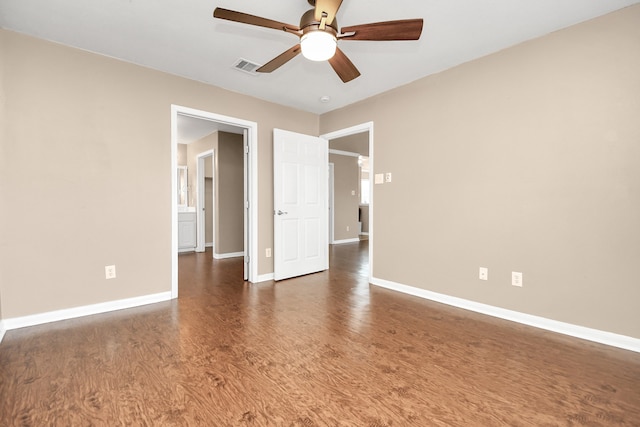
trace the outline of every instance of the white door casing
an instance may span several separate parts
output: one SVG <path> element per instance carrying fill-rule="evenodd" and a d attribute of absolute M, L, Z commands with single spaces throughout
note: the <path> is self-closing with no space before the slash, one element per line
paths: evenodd
<path fill-rule="evenodd" d="M 196 156 L 197 160 L 196 165 L 196 192 L 197 196 L 196 201 L 197 223 L 197 239 L 196 252 L 204 252 L 206 244 L 205 233 L 206 229 L 205 216 L 205 204 L 207 197 L 205 190 L 205 171 L 206 169 L 205 162 L 211 162 L 213 167 L 215 152 L 214 150 L 207 150 L 207 151 L 200 153 Z M 215 240 L 215 206 L 214 204 L 213 215 L 213 220 L 211 225 L 214 235 L 214 242 Z M 210 194 L 209 197 L 214 197 L 214 194 Z M 212 253 L 215 253 L 215 248 L 213 248 Z M 215 181 L 215 172 L 213 177 Z"/>
<path fill-rule="evenodd" d="M 254 122 L 173 104 L 171 104 L 171 192 L 172 196 L 171 209 L 171 297 L 178 298 L 178 232 L 177 185 L 177 174 L 175 173 L 177 166 L 178 129 L 177 122 L 178 114 L 199 118 L 216 122 L 222 125 L 228 125 L 244 129 L 247 158 L 245 163 L 247 168 L 246 191 L 247 197 L 246 204 L 248 208 L 246 209 L 245 232 L 247 233 L 245 251 L 247 255 L 245 266 L 246 270 L 245 275 L 250 282 L 257 282 L 261 279 L 258 274 L 258 218 L 257 214 L 258 200 L 258 143 L 257 139 L 258 125 Z"/>
<path fill-rule="evenodd" d="M 375 170 L 374 165 L 374 122 L 367 122 L 337 131 L 330 132 L 322 135 L 320 137 L 327 140 L 331 140 L 368 131 L 369 139 L 369 162 L 370 174 L 373 175 Z M 374 180 L 370 178 L 369 183 L 370 194 L 369 209 L 369 240 L 368 244 L 369 272 L 369 281 L 371 281 L 373 277 L 374 263 L 374 255 L 373 251 L 374 245 L 374 193 L 373 189 L 374 185 Z"/>
<path fill-rule="evenodd" d="M 274 279 L 279 280 L 316 272 L 328 269 L 328 217 L 327 213 L 328 203 L 328 143 L 325 139 L 277 129 L 274 130 Z"/>

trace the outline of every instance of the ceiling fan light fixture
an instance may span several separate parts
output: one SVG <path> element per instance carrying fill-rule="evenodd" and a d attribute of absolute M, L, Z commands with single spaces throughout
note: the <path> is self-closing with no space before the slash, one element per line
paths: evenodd
<path fill-rule="evenodd" d="M 337 45 L 337 41 L 335 36 L 328 32 L 322 31 L 311 31 L 304 34 L 301 38 L 301 50 L 304 57 L 313 61 L 324 61 L 333 57 L 336 51 Z"/>

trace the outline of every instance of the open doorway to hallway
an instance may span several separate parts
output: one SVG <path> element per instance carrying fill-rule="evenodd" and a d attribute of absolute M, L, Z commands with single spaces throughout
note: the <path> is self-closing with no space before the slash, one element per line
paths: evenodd
<path fill-rule="evenodd" d="M 372 202 L 373 204 L 372 181 L 368 178 L 373 169 L 373 122 L 360 125 L 321 136 L 328 140 L 329 154 L 329 241 L 331 245 L 352 244 L 360 241 L 373 239 Z M 369 277 L 372 270 L 371 241 L 367 246 Z"/>
<path fill-rule="evenodd" d="M 257 206 L 257 159 L 252 155 L 257 144 L 257 123 L 173 105 L 172 110 L 172 185 L 174 197 L 172 207 L 172 298 L 178 297 L 178 252 L 205 251 L 207 243 L 212 247 L 211 254 L 220 258 L 240 257 L 244 272 L 240 277 L 244 280 L 254 281 L 257 274 L 256 256 L 257 244 L 257 219 L 253 211 Z M 175 171 L 181 171 L 181 180 Z M 180 233 L 189 233 L 185 237 Z"/>

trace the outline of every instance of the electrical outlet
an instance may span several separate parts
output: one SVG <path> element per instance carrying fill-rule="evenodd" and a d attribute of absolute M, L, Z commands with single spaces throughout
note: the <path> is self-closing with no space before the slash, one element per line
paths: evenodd
<path fill-rule="evenodd" d="M 488 280 L 488 268 L 482 267 L 480 267 L 479 270 L 479 279 L 482 280 Z"/>
<path fill-rule="evenodd" d="M 346 226 L 346 231 L 350 231 L 350 226 Z"/>
<path fill-rule="evenodd" d="M 110 266 L 105 266 L 105 278 L 107 279 L 111 279 L 116 278 L 116 269 L 115 265 L 108 265 Z"/>
<path fill-rule="evenodd" d="M 265 253 L 266 257 L 269 258 L 273 255 L 272 254 L 271 248 L 266 248 Z"/>
<path fill-rule="evenodd" d="M 512 286 L 522 287 L 523 285 L 523 273 L 521 272 L 512 272 Z"/>
<path fill-rule="evenodd" d="M 390 172 L 385 174 L 385 182 L 388 183 L 392 182 L 392 172 L 391 174 Z"/>

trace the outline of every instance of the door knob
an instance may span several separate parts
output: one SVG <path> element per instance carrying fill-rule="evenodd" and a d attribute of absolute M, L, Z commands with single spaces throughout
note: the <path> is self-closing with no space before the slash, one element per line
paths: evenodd
<path fill-rule="evenodd" d="M 283 215 L 288 214 L 288 212 L 284 212 L 280 210 L 278 210 L 277 215 Z"/>

